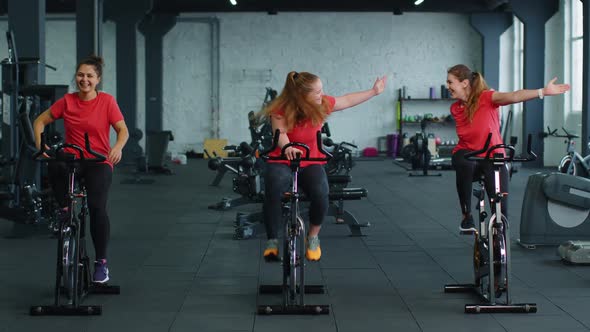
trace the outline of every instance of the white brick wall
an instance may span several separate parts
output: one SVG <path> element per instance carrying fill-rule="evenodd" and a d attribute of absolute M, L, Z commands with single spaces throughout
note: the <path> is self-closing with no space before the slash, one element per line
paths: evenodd
<path fill-rule="evenodd" d="M 480 65 L 481 39 L 469 25 L 467 16 L 452 14 L 428 14 L 406 13 L 400 16 L 395 16 L 389 13 L 281 13 L 277 15 L 255 14 L 218 14 L 221 26 L 221 136 L 235 142 L 248 139 L 246 113 L 260 106 L 266 85 L 281 91 L 287 73 L 292 70 L 314 72 L 322 78 L 326 94 L 338 95 L 371 88 L 376 76 L 387 75 L 389 79 L 386 92 L 364 104 L 331 116 L 329 120 L 334 138 L 354 142 L 361 147 L 376 146 L 378 137 L 394 132 L 396 128 L 394 121 L 396 90 L 405 84 L 413 98 L 428 97 L 428 87 L 444 84 L 446 77 L 446 69 L 456 63 Z"/>
<path fill-rule="evenodd" d="M 314 72 L 322 78 L 326 93 L 337 96 L 350 92 L 371 88 L 375 78 L 381 74 L 389 77 L 386 92 L 368 102 L 330 117 L 329 121 L 335 139 L 353 142 L 361 147 L 376 146 L 378 137 L 395 131 L 395 103 L 398 87 L 407 86 L 408 94 L 415 98 L 427 98 L 429 86 L 440 87 L 445 81 L 447 68 L 459 62 L 481 69 L 481 37 L 469 26 L 467 15 L 438 13 L 408 13 L 398 16 L 387 13 L 280 13 L 276 15 L 261 13 L 208 13 L 199 16 L 217 18 L 220 23 L 220 136 L 233 144 L 249 139 L 246 114 L 251 110 L 259 110 L 267 86 L 281 91 L 287 73 L 292 70 Z M 210 41 L 211 27 L 206 23 L 184 20 L 193 16 L 182 16 L 178 23 L 166 36 L 164 43 L 164 128 L 174 131 L 175 141 L 169 145 L 173 153 L 192 149 L 201 152 L 203 140 L 211 136 L 212 117 L 210 87 L 211 72 Z M 47 84 L 71 84 L 75 62 L 75 24 L 73 18 L 60 20 L 48 20 L 46 28 L 47 63 L 59 67 L 57 72 L 47 71 Z M 115 25 L 108 21 L 104 27 L 103 51 L 106 63 L 103 84 L 103 90 L 116 95 Z M 560 74 L 550 67 L 559 65 L 559 50 L 563 44 L 558 35 L 560 21 L 553 19 L 547 26 L 549 51 L 547 75 Z M 144 37 L 138 32 L 138 124 L 142 127 L 145 121 L 144 60 Z M 502 38 L 501 75 L 500 90 L 510 91 L 510 37 L 507 32 Z M 548 121 L 554 123 L 564 111 L 552 100 L 546 108 L 558 113 L 546 114 Z M 7 53 L 4 34 L 0 34 L 0 56 Z M 7 23 L 4 19 L 0 24 L 0 30 L 5 31 Z M 520 136 L 519 120 L 517 115 L 515 130 Z"/>

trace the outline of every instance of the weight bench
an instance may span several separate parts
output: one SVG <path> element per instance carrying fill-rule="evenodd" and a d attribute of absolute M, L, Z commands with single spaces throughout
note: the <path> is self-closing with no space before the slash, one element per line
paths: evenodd
<path fill-rule="evenodd" d="M 361 223 L 356 219 L 357 218 L 344 208 L 344 200 L 359 200 L 367 196 L 368 194 L 367 190 L 363 188 L 343 188 L 340 190 L 331 190 L 329 194 L 329 199 L 330 203 L 327 215 L 330 216 L 335 216 L 337 224 L 347 224 L 351 232 L 351 236 L 363 236 L 361 229 L 363 227 L 369 227 L 371 223 Z"/>

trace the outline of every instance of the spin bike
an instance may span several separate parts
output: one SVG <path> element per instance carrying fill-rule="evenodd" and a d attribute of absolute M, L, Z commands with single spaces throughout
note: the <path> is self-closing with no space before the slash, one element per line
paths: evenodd
<path fill-rule="evenodd" d="M 483 178 L 480 178 L 481 189 L 474 189 L 474 195 L 479 200 L 477 208 L 479 217 L 478 231 L 470 232 L 462 232 L 462 234 L 474 233 L 474 246 L 473 263 L 475 280 L 473 284 L 459 284 L 445 285 L 444 290 L 447 293 L 476 292 L 480 297 L 482 302 L 478 304 L 465 304 L 465 313 L 537 313 L 537 307 L 535 303 L 524 303 L 518 304 L 512 303 L 509 293 L 509 287 L 511 278 L 509 224 L 507 218 L 502 214 L 501 204 L 508 194 L 502 192 L 500 186 L 500 171 L 508 162 L 526 162 L 535 160 L 537 156 L 531 149 L 531 136 L 528 137 L 527 152 L 527 157 L 514 157 L 515 150 L 514 146 L 505 144 L 494 145 L 488 149 L 491 138 L 490 132 L 483 149 L 465 154 L 464 159 L 489 162 L 493 165 L 495 193 L 491 200 L 495 210 L 488 220 L 485 208 L 485 191 Z M 476 157 L 484 152 L 486 157 Z M 507 149 L 507 155 L 501 152 Z"/>
<path fill-rule="evenodd" d="M 285 144 L 282 148 L 280 157 L 272 157 L 267 155 L 270 151 L 274 151 L 278 144 L 279 132 L 278 129 L 275 133 L 272 147 L 261 156 L 266 160 L 287 160 L 284 153 L 287 147 L 299 147 L 305 150 L 304 156 L 291 160 L 289 164 L 292 172 L 292 184 L 291 191 L 286 193 L 284 200 L 284 212 L 285 220 L 284 224 L 283 253 L 282 262 L 283 278 L 282 285 L 259 285 L 260 294 L 272 294 L 283 293 L 283 303 L 278 305 L 259 305 L 257 310 L 258 314 L 329 314 L 329 305 L 315 305 L 305 304 L 304 297 L 305 293 L 310 294 L 324 294 L 323 285 L 305 285 L 304 278 L 305 252 L 305 223 L 300 214 L 299 201 L 301 194 L 298 190 L 298 174 L 301 161 L 326 161 L 331 157 L 330 153 L 324 150 L 321 137 L 321 131 L 317 133 L 318 148 L 327 157 L 323 158 L 309 158 L 310 149 L 307 145 L 295 142 Z"/>
<path fill-rule="evenodd" d="M 58 241 L 57 248 L 56 275 L 53 305 L 43 305 L 31 306 L 29 314 L 34 316 L 49 315 L 101 315 L 102 307 L 98 305 L 80 305 L 84 298 L 89 294 L 120 294 L 119 286 L 115 286 L 91 282 L 90 269 L 90 260 L 87 253 L 85 243 L 85 223 L 88 213 L 86 189 L 82 183 L 77 181 L 76 176 L 81 165 L 85 163 L 106 161 L 106 157 L 92 150 L 89 143 L 88 134 L 85 134 L 86 151 L 95 157 L 85 159 L 82 147 L 72 144 L 59 144 L 50 150 L 46 150 L 45 138 L 42 133 L 41 144 L 41 150 L 32 155 L 34 159 L 46 162 L 64 162 L 68 168 L 68 212 L 66 217 L 60 219 L 56 229 Z M 75 154 L 68 153 L 75 150 Z M 66 297 L 65 302 L 62 296 Z"/>
<path fill-rule="evenodd" d="M 557 134 L 557 129 L 552 130 L 548 127 L 548 132 L 543 133 L 543 137 L 554 136 L 552 137 L 566 138 L 565 142 L 567 146 L 566 149 L 566 153 L 562 158 L 558 166 L 558 171 L 561 173 L 578 176 L 587 177 L 590 175 L 590 155 L 583 156 L 575 150 L 575 138 L 579 138 L 581 136 L 568 132 L 565 128 L 561 127 L 565 135 Z"/>

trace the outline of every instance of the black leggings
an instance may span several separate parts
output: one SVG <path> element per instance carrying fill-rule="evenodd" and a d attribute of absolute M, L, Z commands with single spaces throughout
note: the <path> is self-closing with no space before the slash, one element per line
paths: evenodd
<path fill-rule="evenodd" d="M 267 163 L 265 171 L 265 188 L 263 209 L 264 223 L 266 228 L 267 238 L 272 239 L 277 238 L 277 226 L 282 217 L 282 199 L 285 192 L 289 191 L 292 182 L 291 175 L 291 170 L 288 165 L 275 163 Z M 300 169 L 298 176 L 298 184 L 300 191 L 304 192 L 310 202 L 309 211 L 309 220 L 312 225 L 321 225 L 329 207 L 329 188 L 326 174 L 323 165 L 311 165 Z"/>
<path fill-rule="evenodd" d="M 452 165 L 456 172 L 456 184 L 461 210 L 464 215 L 471 214 L 472 183 L 479 180 L 482 175 L 484 176 L 484 184 L 488 197 L 492 197 L 495 193 L 494 180 L 494 172 L 492 163 L 485 161 L 472 161 L 464 159 L 464 155 L 471 151 L 465 150 L 460 150 L 452 155 Z M 508 170 L 505 164 L 500 171 L 500 187 L 502 192 L 508 193 Z M 507 196 L 502 201 L 502 214 L 507 218 Z M 494 205 L 491 210 L 494 211 Z"/>
<path fill-rule="evenodd" d="M 84 163 L 78 170 L 76 179 L 84 181 L 87 193 L 87 203 L 89 211 L 90 221 L 90 230 L 95 250 L 95 256 L 96 260 L 107 258 L 107 247 L 110 231 L 110 224 L 107 212 L 107 204 L 108 194 L 112 181 L 112 168 L 109 164 L 103 163 Z M 48 168 L 51 184 L 57 201 L 60 207 L 64 208 L 68 206 L 68 201 L 67 197 L 68 189 L 68 166 L 64 163 L 57 162 L 50 163 Z"/>

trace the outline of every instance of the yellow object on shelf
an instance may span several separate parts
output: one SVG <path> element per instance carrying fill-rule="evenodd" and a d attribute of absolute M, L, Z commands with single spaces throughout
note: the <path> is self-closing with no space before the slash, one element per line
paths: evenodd
<path fill-rule="evenodd" d="M 228 151 L 224 150 L 224 147 L 227 146 L 227 139 L 205 139 L 204 144 L 204 150 L 208 150 L 206 151 L 212 156 L 210 157 L 214 157 L 214 152 L 219 157 L 227 157 L 228 155 Z M 207 159 L 207 155 L 205 153 L 203 157 L 203 158 Z"/>

